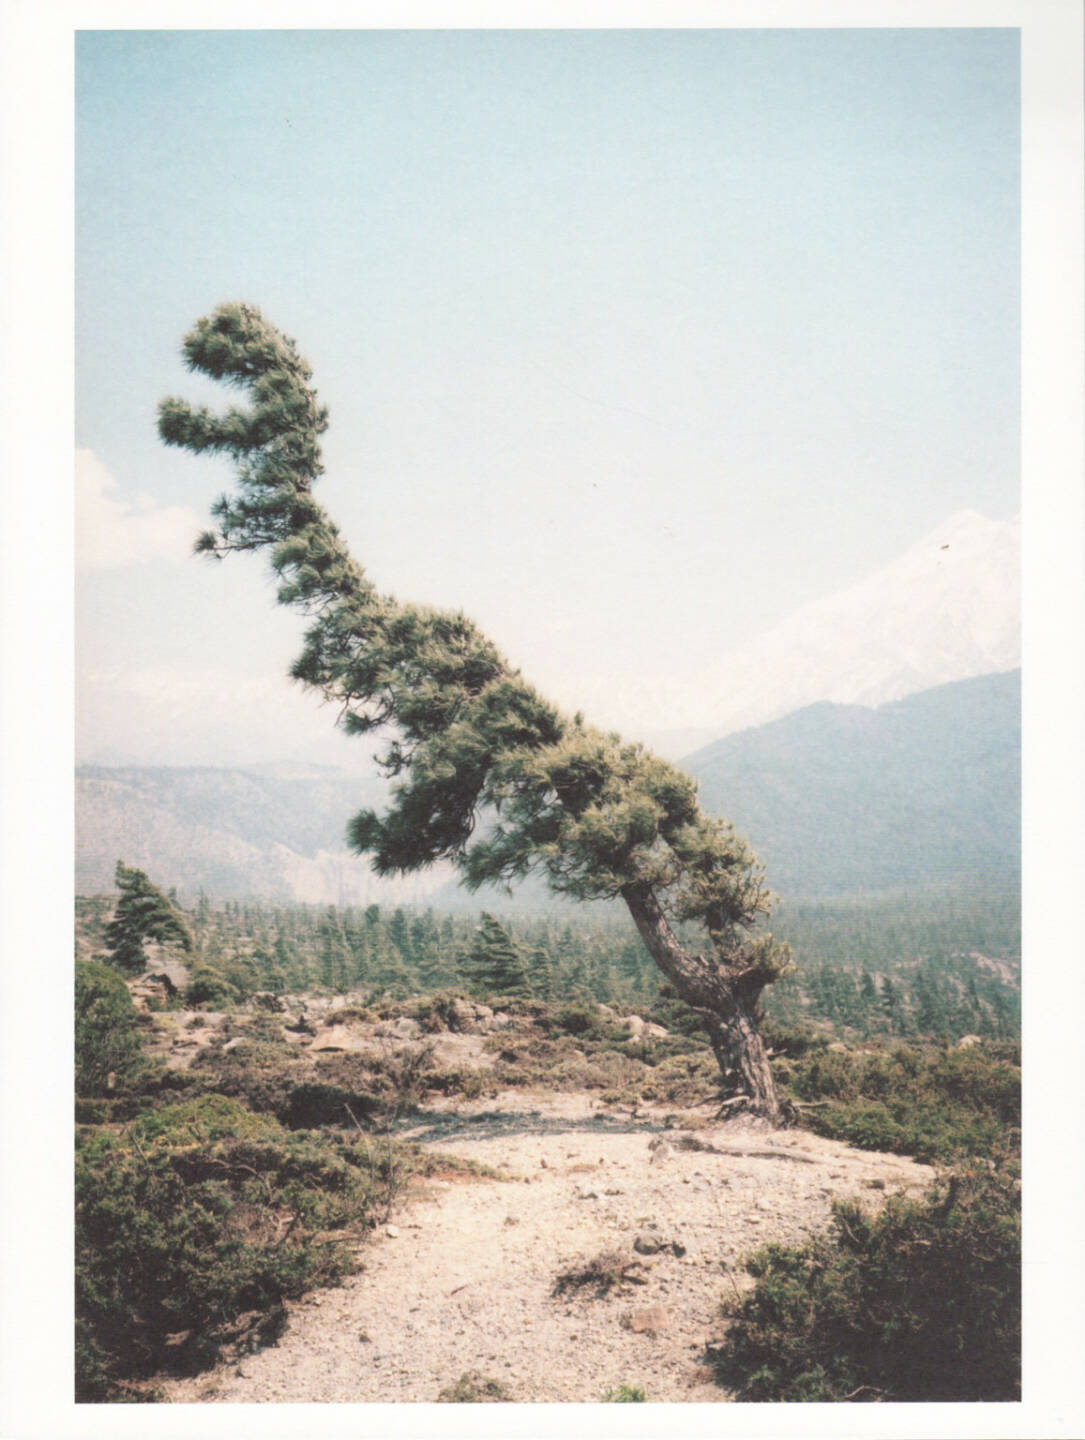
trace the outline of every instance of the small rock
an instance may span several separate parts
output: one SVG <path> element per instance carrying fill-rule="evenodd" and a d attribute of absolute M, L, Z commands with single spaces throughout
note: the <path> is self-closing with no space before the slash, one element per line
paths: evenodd
<path fill-rule="evenodd" d="M 656 1336 L 669 1326 L 671 1322 L 671 1316 L 664 1306 L 657 1305 L 641 1310 L 630 1312 L 625 1321 L 626 1327 L 635 1333 L 640 1333 Z"/>
<path fill-rule="evenodd" d="M 385 1234 L 390 1238 L 398 1238 L 400 1234 L 399 1227 L 393 1224 L 388 1224 L 385 1228 Z"/>
<path fill-rule="evenodd" d="M 634 1240 L 633 1247 L 637 1253 L 648 1255 L 657 1254 L 668 1247 L 668 1242 L 662 1234 L 647 1229 L 638 1233 Z"/>
<path fill-rule="evenodd" d="M 650 1163 L 655 1164 L 669 1160 L 675 1153 L 673 1147 L 668 1143 L 657 1138 L 650 1147 L 653 1151 Z"/>
<path fill-rule="evenodd" d="M 598 1200 L 599 1196 L 597 1191 L 586 1187 L 578 1187 L 576 1193 L 576 1198 L 583 1200 Z"/>

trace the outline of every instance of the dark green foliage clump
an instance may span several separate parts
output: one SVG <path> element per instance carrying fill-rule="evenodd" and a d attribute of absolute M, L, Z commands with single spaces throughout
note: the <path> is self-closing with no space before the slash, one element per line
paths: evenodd
<path fill-rule="evenodd" d="M 366 1149 L 347 1138 L 287 1134 L 272 1117 L 258 1116 L 223 1096 L 207 1096 L 144 1115 L 121 1133 L 83 1135 L 76 1162 L 77 1395 L 82 1402 L 115 1399 L 131 1381 L 165 1370 L 193 1371 L 214 1362 L 225 1344 L 254 1345 L 272 1338 L 283 1317 L 282 1302 L 314 1286 L 331 1283 L 354 1266 L 347 1246 L 317 1240 L 318 1232 L 334 1232 L 347 1239 L 364 1223 L 378 1177 Z"/>
<path fill-rule="evenodd" d="M 285 1111 L 282 1115 L 283 1122 L 292 1129 L 314 1128 L 327 1125 L 339 1126 L 350 1125 L 353 1121 L 361 1123 L 374 1115 L 381 1107 L 380 1102 L 372 1095 L 348 1090 L 333 1084 L 309 1082 L 293 1086 L 288 1095 Z"/>
<path fill-rule="evenodd" d="M 739 1401 L 825 1402 L 829 1401 L 996 1402 L 1020 1399 L 1020 1208 L 1017 1182 L 1012 1169 L 990 1170 L 980 1162 L 941 1179 L 921 1201 L 893 1197 L 875 1218 L 851 1202 L 834 1205 L 834 1233 L 800 1248 L 767 1246 L 746 1263 L 757 1282 L 751 1294 L 724 1307 L 732 1317 L 720 1375 Z"/>
<path fill-rule="evenodd" d="M 183 918 L 165 894 L 153 884 L 141 870 L 127 867 L 118 860 L 115 873 L 115 882 L 121 893 L 112 919 L 106 929 L 105 942 L 110 954 L 110 963 L 126 974 L 141 974 L 146 965 L 145 942 L 174 943 L 187 953 L 193 949 L 193 937 Z"/>
<path fill-rule="evenodd" d="M 147 1070 L 147 1063 L 142 1053 L 135 1010 L 127 986 L 113 968 L 88 961 L 75 966 L 75 1082 L 77 1095 L 88 1098 L 126 1091 L 139 1082 Z"/>
<path fill-rule="evenodd" d="M 775 1061 L 774 1070 L 784 1098 L 798 1100 L 802 1123 L 819 1133 L 864 1148 L 911 1155 L 922 1161 L 946 1161 L 965 1155 L 996 1155 L 1020 1140 L 1020 1061 L 1014 1046 L 935 1048 L 902 1047 L 870 1053 L 830 1050 L 823 1043 L 804 1050 L 799 1056 Z"/>

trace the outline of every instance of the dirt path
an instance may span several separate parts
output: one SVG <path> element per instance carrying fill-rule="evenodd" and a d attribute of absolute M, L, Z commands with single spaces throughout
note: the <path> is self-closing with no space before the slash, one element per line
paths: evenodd
<path fill-rule="evenodd" d="M 233 1365 L 164 1386 L 167 1400 L 182 1402 L 430 1402 L 469 1370 L 500 1381 L 513 1401 L 591 1402 L 621 1384 L 642 1387 L 651 1401 L 727 1401 L 704 1363 L 706 1347 L 721 1336 L 720 1300 L 746 1277 L 736 1266 L 742 1255 L 768 1241 L 797 1242 L 827 1225 L 831 1196 L 854 1196 L 875 1203 L 886 1194 L 925 1185 L 933 1172 L 905 1158 L 862 1152 L 801 1132 L 718 1126 L 690 1131 L 665 1130 L 663 1114 L 645 1112 L 624 1131 L 583 1128 L 601 1123 L 589 1097 L 519 1093 L 456 1110 L 465 1123 L 451 1128 L 447 1113 L 432 1148 L 485 1162 L 510 1178 L 428 1181 L 428 1192 L 413 1199 L 361 1252 L 364 1269 L 338 1288 L 318 1293 L 290 1307 L 288 1330 L 277 1345 Z M 619 1252 L 631 1277 L 602 1298 L 584 1286 L 554 1295 L 555 1280 L 605 1252 Z"/>

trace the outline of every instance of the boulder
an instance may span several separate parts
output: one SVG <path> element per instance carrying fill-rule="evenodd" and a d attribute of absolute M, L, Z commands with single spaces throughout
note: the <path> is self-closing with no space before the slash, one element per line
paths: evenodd
<path fill-rule="evenodd" d="M 406 1040 L 414 1040 L 420 1038 L 423 1033 L 422 1027 L 418 1021 L 410 1017 L 402 1016 L 395 1019 L 381 1022 L 375 1027 L 374 1033 L 376 1037 Z"/>

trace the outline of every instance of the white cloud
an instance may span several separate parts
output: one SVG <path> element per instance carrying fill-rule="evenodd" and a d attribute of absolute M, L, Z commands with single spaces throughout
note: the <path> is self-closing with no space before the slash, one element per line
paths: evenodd
<path fill-rule="evenodd" d="M 120 496 L 117 481 L 98 457 L 88 449 L 75 450 L 75 508 L 76 564 L 79 570 L 104 570 L 137 566 L 153 560 L 184 560 L 191 552 L 193 540 L 201 528 L 198 516 L 188 507 L 163 507 L 143 493 L 130 500 Z"/>

